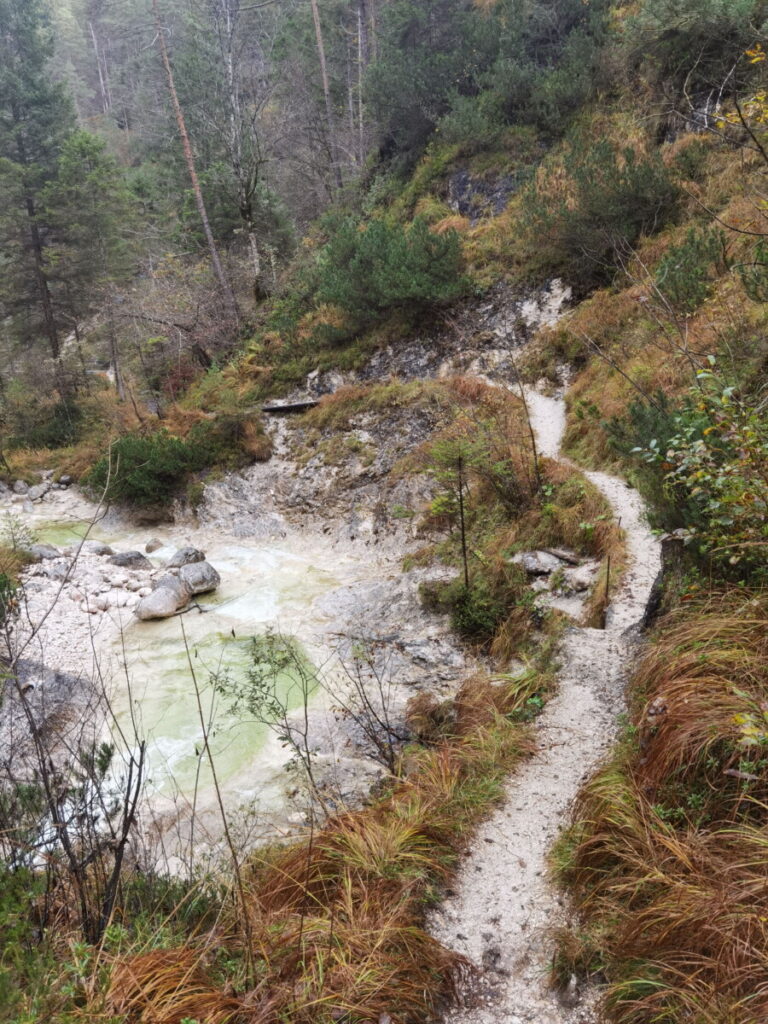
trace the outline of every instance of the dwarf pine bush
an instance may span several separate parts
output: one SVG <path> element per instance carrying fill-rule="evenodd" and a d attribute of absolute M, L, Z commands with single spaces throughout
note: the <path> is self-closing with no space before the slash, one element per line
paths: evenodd
<path fill-rule="evenodd" d="M 359 323 L 372 323 L 396 309 L 412 316 L 456 299 L 467 289 L 467 282 L 461 273 L 462 256 L 460 239 L 456 231 L 450 230 L 440 235 L 433 233 L 424 219 L 417 218 L 409 229 L 377 219 L 363 227 L 351 217 L 341 223 L 319 255 L 319 282 L 316 297 L 319 302 L 339 306 Z"/>

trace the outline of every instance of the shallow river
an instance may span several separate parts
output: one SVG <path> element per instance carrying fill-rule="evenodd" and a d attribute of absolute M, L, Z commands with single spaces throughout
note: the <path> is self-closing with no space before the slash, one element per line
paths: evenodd
<path fill-rule="evenodd" d="M 149 769 L 146 791 L 155 811 L 162 813 L 194 804 L 203 814 L 214 807 L 214 795 L 210 767 L 204 753 L 203 732 L 190 663 L 201 692 L 204 719 L 210 723 L 210 744 L 219 781 L 230 809 L 242 804 L 271 812 L 284 802 L 286 752 L 267 726 L 235 717 L 211 684 L 212 673 L 242 678 L 247 671 L 250 638 L 272 629 L 298 640 L 310 660 L 327 672 L 333 671 L 333 621 L 315 600 L 332 590 L 377 575 L 377 565 L 340 553 L 321 537 L 307 538 L 297 533 L 273 541 L 236 539 L 183 527 L 114 530 L 105 523 L 90 529 L 88 538 L 106 542 L 119 551 L 142 550 L 152 537 L 164 545 L 147 557 L 160 568 L 177 548 L 189 544 L 200 547 L 222 578 L 217 592 L 199 599 L 206 613 L 192 609 L 181 617 L 140 623 L 127 608 L 109 611 L 115 627 L 98 627 L 98 651 L 109 675 L 116 719 L 128 737 L 139 735 L 147 740 Z M 61 547 L 77 543 L 88 527 L 81 519 L 48 519 L 53 511 L 39 505 L 26 518 L 40 539 Z M 290 707 L 299 706 L 299 688 L 287 677 L 280 681 L 281 695 Z"/>

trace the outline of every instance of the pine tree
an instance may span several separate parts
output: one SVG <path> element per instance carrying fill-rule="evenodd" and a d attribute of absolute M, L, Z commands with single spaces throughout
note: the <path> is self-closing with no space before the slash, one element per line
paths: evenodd
<path fill-rule="evenodd" d="M 16 336 L 29 343 L 43 336 L 55 361 L 60 355 L 60 324 L 56 314 L 46 261 L 47 231 L 40 215 L 41 193 L 56 175 L 62 144 L 74 127 L 74 113 L 63 86 L 51 80 L 49 62 L 52 52 L 52 39 L 42 0 L 0 0 L 0 24 L 4 27 L 0 39 L 0 243 L 3 252 L 0 297 L 6 315 L 12 318 Z"/>

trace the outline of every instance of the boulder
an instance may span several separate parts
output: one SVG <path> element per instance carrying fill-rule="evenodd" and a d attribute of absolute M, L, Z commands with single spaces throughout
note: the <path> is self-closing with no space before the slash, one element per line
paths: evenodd
<path fill-rule="evenodd" d="M 48 559 L 53 559 L 61 557 L 61 553 L 57 548 L 50 544 L 44 543 L 32 543 L 27 550 L 28 554 L 36 561 L 40 561 Z"/>
<path fill-rule="evenodd" d="M 79 550 L 86 554 L 98 556 L 114 556 L 114 551 L 110 546 L 96 540 L 86 540 L 82 542 Z"/>
<path fill-rule="evenodd" d="M 204 562 L 205 558 L 205 553 L 200 550 L 190 546 L 188 546 L 177 550 L 166 564 L 166 568 L 179 568 L 191 564 Z"/>
<path fill-rule="evenodd" d="M 156 538 L 152 538 L 145 546 L 145 552 L 149 554 L 153 552 L 158 550 L 164 546 L 162 541 Z"/>
<path fill-rule="evenodd" d="M 158 589 L 167 589 L 175 594 L 178 602 L 177 607 L 181 608 L 188 603 L 193 593 L 192 589 L 185 581 L 174 575 L 166 574 L 155 581 L 153 585 L 153 592 Z"/>
<path fill-rule="evenodd" d="M 193 594 L 201 594 L 215 590 L 221 582 L 219 573 L 206 561 L 183 565 L 178 573 L 182 582 L 188 585 Z"/>
<path fill-rule="evenodd" d="M 150 570 L 154 568 L 144 554 L 138 551 L 129 551 L 113 554 L 109 559 L 110 564 L 125 568 Z"/>
<path fill-rule="evenodd" d="M 539 576 L 550 574 L 563 567 L 562 561 L 554 555 L 544 551 L 530 551 L 517 553 L 511 559 L 511 563 L 520 565 L 529 575 Z"/>
<path fill-rule="evenodd" d="M 72 482 L 72 478 L 69 474 L 65 474 L 60 476 L 58 482 L 63 487 L 68 487 Z"/>
<path fill-rule="evenodd" d="M 147 596 L 142 598 L 134 608 L 134 614 L 142 621 L 172 617 L 184 603 L 180 605 L 177 593 L 170 587 L 163 586 L 156 589 Z"/>
<path fill-rule="evenodd" d="M 28 484 L 22 480 L 18 479 L 13 483 L 13 490 L 15 494 L 20 495 L 26 495 L 29 489 Z"/>
<path fill-rule="evenodd" d="M 27 492 L 27 496 L 30 501 L 34 501 L 41 500 L 48 492 L 51 488 L 51 484 L 49 481 L 45 481 L 37 485 L 30 487 Z"/>

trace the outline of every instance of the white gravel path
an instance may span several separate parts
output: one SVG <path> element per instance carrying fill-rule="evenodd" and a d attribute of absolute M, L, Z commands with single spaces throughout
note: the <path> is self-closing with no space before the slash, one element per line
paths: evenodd
<path fill-rule="evenodd" d="M 461 868 L 452 894 L 432 917 L 431 930 L 445 945 L 468 956 L 482 971 L 481 990 L 471 1005 L 454 1010 L 445 1019 L 445 1024 L 585 1024 L 595 1021 L 595 991 L 556 993 L 549 986 L 549 970 L 554 949 L 551 929 L 564 922 L 563 899 L 548 877 L 547 855 L 569 816 L 569 810 L 580 785 L 591 773 L 613 743 L 624 702 L 625 670 L 631 658 L 632 637 L 660 566 L 660 545 L 648 529 L 642 499 L 621 480 L 602 473 L 590 472 L 584 474 L 604 493 L 625 531 L 630 564 L 609 611 L 606 631 L 573 627 L 564 637 L 559 654 L 558 692 L 536 722 L 538 752 L 508 783 L 504 802 L 479 830 Z M 528 388 L 526 398 L 541 455 L 557 459 L 565 426 L 565 401 Z"/>

